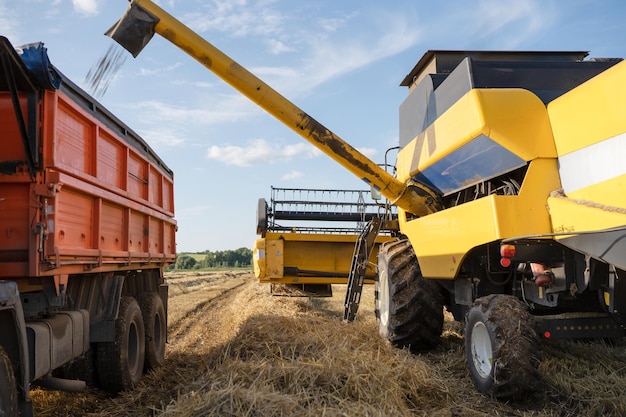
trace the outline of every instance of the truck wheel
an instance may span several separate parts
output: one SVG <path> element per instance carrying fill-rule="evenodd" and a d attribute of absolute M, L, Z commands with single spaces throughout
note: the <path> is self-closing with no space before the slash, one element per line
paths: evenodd
<path fill-rule="evenodd" d="M 465 346 L 467 362 L 472 380 L 480 392 L 501 399 L 514 398 L 531 388 L 539 378 L 538 367 L 541 359 L 538 347 L 538 339 L 533 325 L 533 321 L 526 307 L 516 297 L 499 294 L 493 294 L 476 300 L 467 312 L 465 331 Z"/>
<path fill-rule="evenodd" d="M 113 394 L 126 390 L 132 389 L 140 380 L 143 374 L 145 351 L 145 336 L 143 319 L 140 306 L 134 297 L 123 297 L 120 303 L 118 317 L 115 322 L 115 341 L 98 343 L 97 366 L 98 376 L 101 388 Z"/>
<path fill-rule="evenodd" d="M 155 368 L 161 365 L 164 361 L 167 329 L 166 316 L 163 302 L 160 296 L 156 292 L 144 293 L 140 300 L 141 309 L 144 321 L 145 337 L 145 361 L 144 370 L 147 371 Z"/>
<path fill-rule="evenodd" d="M 0 416 L 5 417 L 18 417 L 17 394 L 17 388 L 12 365 L 10 359 L 2 347 L 0 345 Z"/>
<path fill-rule="evenodd" d="M 407 239 L 386 242 L 379 248 L 378 263 L 378 275 L 375 285 L 375 309 L 380 335 L 391 342 L 395 347 L 406 348 L 416 351 L 432 348 L 438 344 L 443 328 L 443 299 L 441 290 L 435 282 L 423 278 L 413 248 Z"/>

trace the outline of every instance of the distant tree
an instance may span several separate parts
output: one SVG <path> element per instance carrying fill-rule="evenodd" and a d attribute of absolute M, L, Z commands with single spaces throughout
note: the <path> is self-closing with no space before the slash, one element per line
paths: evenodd
<path fill-rule="evenodd" d="M 209 268 L 224 267 L 230 268 L 237 267 L 248 267 L 252 265 L 252 251 L 247 248 L 241 248 L 234 250 L 217 251 L 215 252 L 207 251 L 205 257 L 201 262 Z"/>
<path fill-rule="evenodd" d="M 188 255 L 179 255 L 176 260 L 175 269 L 193 269 L 197 262 L 196 259 Z"/>

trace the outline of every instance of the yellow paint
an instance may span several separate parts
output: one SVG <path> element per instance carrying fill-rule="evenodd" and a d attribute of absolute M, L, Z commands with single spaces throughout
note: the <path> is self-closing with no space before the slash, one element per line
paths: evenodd
<path fill-rule="evenodd" d="M 626 175 L 621 175 L 605 181 L 567 193 L 569 198 L 575 200 L 583 200 L 601 205 L 615 208 L 626 209 Z"/>
<path fill-rule="evenodd" d="M 548 200 L 549 209 L 553 225 L 554 232 L 560 233 L 569 232 L 596 231 L 626 225 L 626 214 L 604 210 L 600 208 L 585 205 L 568 198 L 562 198 L 550 197 Z"/>
<path fill-rule="evenodd" d="M 615 136 L 626 131 L 626 81 L 626 61 L 619 63 L 548 104 L 548 111 L 551 121 L 556 146 L 559 156 L 563 155 Z"/>
<path fill-rule="evenodd" d="M 445 112 L 434 123 L 399 152 L 397 164 L 398 179 L 404 181 L 480 136 L 485 135 L 528 162 L 539 157 L 550 158 L 556 157 L 556 151 L 554 147 L 550 124 L 545 106 L 538 97 L 524 89 L 472 89 Z"/>
<path fill-rule="evenodd" d="M 454 279 L 466 254 L 473 248 L 484 244 L 506 238 L 539 233 L 551 233 L 552 229 L 546 203 L 549 193 L 560 187 L 556 159 L 537 159 L 531 163 L 519 194 L 515 196 L 500 196 L 492 195 L 407 222 L 404 216 L 399 216 L 402 220 L 400 225 L 402 233 L 408 236 L 416 253 L 423 275 L 430 278 Z"/>
<path fill-rule="evenodd" d="M 318 283 L 343 284 L 347 283 L 347 274 L 349 273 L 358 235 L 342 234 L 314 234 L 294 232 L 290 233 L 284 233 L 268 232 L 263 239 L 257 239 L 254 250 L 255 276 L 263 283 L 287 283 L 314 284 Z M 370 261 L 366 275 L 372 277 L 376 275 L 375 263 L 379 244 L 392 238 L 388 236 L 378 236 Z M 295 274 L 291 272 L 295 268 L 301 271 L 316 271 L 325 273 L 307 273 Z M 265 253 L 264 260 L 257 254 Z M 368 279 L 366 283 L 373 283 L 373 279 Z"/>

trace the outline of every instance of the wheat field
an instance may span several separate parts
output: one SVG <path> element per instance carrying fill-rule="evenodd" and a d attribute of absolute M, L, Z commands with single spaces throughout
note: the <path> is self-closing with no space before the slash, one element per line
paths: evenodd
<path fill-rule="evenodd" d="M 461 325 L 447 316 L 441 345 L 433 351 L 417 355 L 391 347 L 378 336 L 373 309 L 373 286 L 365 287 L 357 318 L 352 324 L 342 321 L 345 286 L 333 286 L 334 296 L 330 298 L 277 297 L 270 294 L 268 286 L 259 284 L 249 272 L 194 272 L 169 274 L 169 336 L 165 365 L 147 375 L 135 390 L 114 397 L 92 388 L 79 395 L 36 389 L 32 391 L 37 416 L 307 416 L 560 416 L 626 416 L 626 345 L 621 341 L 552 342 L 542 345 L 541 381 L 536 390 L 516 402 L 504 403 L 479 394 L 473 387 L 466 368 Z"/>

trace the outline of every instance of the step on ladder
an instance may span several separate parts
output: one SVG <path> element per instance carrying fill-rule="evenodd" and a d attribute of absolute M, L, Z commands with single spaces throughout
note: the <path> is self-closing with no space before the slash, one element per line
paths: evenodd
<path fill-rule="evenodd" d="M 381 217 L 373 217 L 366 225 L 360 234 L 356 242 L 355 249 L 350 269 L 344 306 L 344 320 L 349 322 L 353 321 L 358 310 L 366 272 L 370 256 L 374 247 L 376 238 L 378 235 L 382 221 Z"/>

